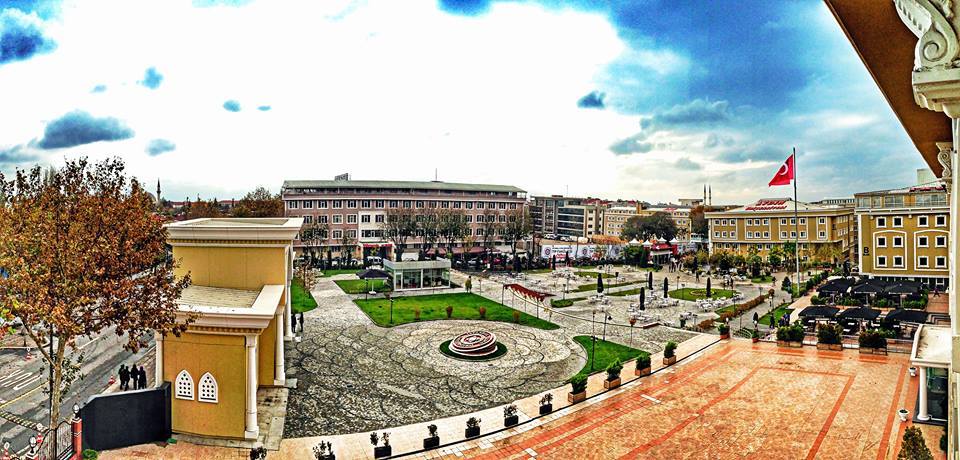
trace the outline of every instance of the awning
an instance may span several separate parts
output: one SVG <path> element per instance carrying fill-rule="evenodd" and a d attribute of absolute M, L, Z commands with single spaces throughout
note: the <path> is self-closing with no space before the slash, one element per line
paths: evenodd
<path fill-rule="evenodd" d="M 888 283 L 879 280 L 869 279 L 870 280 L 865 280 L 853 286 L 850 291 L 853 294 L 877 294 L 884 293 Z"/>
<path fill-rule="evenodd" d="M 857 319 L 872 320 L 880 316 L 880 311 L 878 310 L 867 307 L 857 307 L 855 308 L 849 308 L 843 311 L 839 315 L 839 317 L 845 319 Z"/>
<path fill-rule="evenodd" d="M 811 306 L 806 308 L 798 314 L 801 317 L 830 318 L 834 317 L 838 313 L 839 309 L 834 307 L 824 306 Z"/>
<path fill-rule="evenodd" d="M 896 309 L 886 314 L 885 319 L 895 321 L 922 324 L 926 323 L 928 315 L 925 311 L 910 309 Z"/>
<path fill-rule="evenodd" d="M 854 283 L 854 280 L 849 278 L 837 278 L 829 281 L 819 288 L 817 292 L 829 294 L 845 294 Z"/>

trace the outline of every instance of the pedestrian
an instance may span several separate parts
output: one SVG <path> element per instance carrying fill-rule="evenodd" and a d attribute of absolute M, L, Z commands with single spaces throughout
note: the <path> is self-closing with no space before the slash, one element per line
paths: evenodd
<path fill-rule="evenodd" d="M 125 364 L 121 364 L 120 368 L 118 372 L 119 377 L 120 381 L 120 390 L 122 391 L 128 389 L 128 383 L 130 378 L 130 374 Z"/>
<path fill-rule="evenodd" d="M 139 367 L 139 371 L 138 384 L 139 389 L 145 389 L 147 386 L 147 378 L 146 373 L 142 365 Z"/>
<path fill-rule="evenodd" d="M 939 289 L 938 286 L 935 286 L 934 291 L 934 297 L 940 297 Z"/>
<path fill-rule="evenodd" d="M 299 324 L 300 332 L 303 333 L 304 331 L 304 315 L 305 314 L 301 313 L 299 315 Z"/>
<path fill-rule="evenodd" d="M 139 379 L 138 381 L 139 372 L 135 363 L 134 363 L 129 367 L 130 371 L 130 378 L 133 384 L 134 390 L 139 389 L 138 386 Z M 128 388 L 129 390 L 129 385 Z"/>

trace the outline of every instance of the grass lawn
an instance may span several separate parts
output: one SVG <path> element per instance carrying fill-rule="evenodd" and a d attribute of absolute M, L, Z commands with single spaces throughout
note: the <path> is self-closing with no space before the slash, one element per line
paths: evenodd
<path fill-rule="evenodd" d="M 751 282 L 754 283 L 759 284 L 770 283 L 774 277 L 770 276 L 760 276 L 762 277 L 751 278 Z"/>
<path fill-rule="evenodd" d="M 511 308 L 472 293 L 452 293 L 402 297 L 395 297 L 393 305 L 393 323 L 390 325 L 390 302 L 382 298 L 365 300 L 359 299 L 353 301 L 378 325 L 385 327 L 415 322 L 414 308 L 420 308 L 420 321 L 447 319 L 445 308 L 449 305 L 454 308 L 450 319 L 461 320 L 480 320 L 478 307 L 486 307 L 486 321 L 514 322 L 513 312 L 517 311 L 520 315 L 519 324 L 546 330 L 559 329 L 557 325 Z"/>
<path fill-rule="evenodd" d="M 363 280 L 358 279 L 354 280 L 338 280 L 334 281 L 346 294 L 362 294 L 371 290 L 378 292 L 390 291 L 390 286 L 386 284 L 385 280 L 379 279 Z"/>
<path fill-rule="evenodd" d="M 596 291 L 596 282 L 592 282 L 594 283 L 589 283 L 578 286 L 575 290 L 577 292 Z M 632 282 L 627 282 L 610 284 L 604 283 L 604 293 L 608 288 L 620 287 L 639 283 L 639 281 L 630 281 Z"/>
<path fill-rule="evenodd" d="M 775 323 L 779 323 L 781 317 L 786 314 L 788 315 L 792 313 L 793 309 L 787 308 L 785 304 L 778 307 L 773 311 Z M 768 313 L 760 317 L 759 323 L 763 325 L 768 325 L 770 324 L 769 320 L 770 314 Z"/>
<path fill-rule="evenodd" d="M 523 273 L 534 274 L 544 274 L 551 273 L 553 270 L 549 268 L 542 268 L 540 269 L 533 269 L 523 270 Z"/>
<path fill-rule="evenodd" d="M 615 343 L 602 340 L 598 338 L 596 342 L 595 356 L 593 353 L 593 345 L 590 336 L 576 336 L 572 339 L 584 348 L 588 359 L 586 364 L 579 373 L 586 375 L 598 372 L 605 371 L 606 367 L 616 359 L 619 358 L 622 363 L 635 358 L 643 354 L 649 355 L 647 352 Z M 593 369 L 591 372 L 591 364 Z"/>
<path fill-rule="evenodd" d="M 293 313 L 303 313 L 312 310 L 318 306 L 318 304 L 312 296 L 305 288 L 299 279 L 294 279 L 291 285 L 291 307 Z"/>
<path fill-rule="evenodd" d="M 600 273 L 602 278 L 605 279 L 610 278 L 614 278 L 616 274 L 610 273 L 603 273 L 598 272 L 594 271 L 579 271 L 575 272 L 576 276 L 596 278 L 599 273 Z"/>
<path fill-rule="evenodd" d="M 706 288 L 683 288 L 669 291 L 669 296 L 675 299 L 690 300 L 705 299 L 706 297 Z M 733 296 L 734 291 L 730 290 L 711 288 L 711 292 L 712 298 L 728 298 Z"/>
<path fill-rule="evenodd" d="M 330 269 L 326 270 L 323 270 L 321 277 L 330 277 L 334 275 L 345 274 L 354 274 L 359 273 L 360 270 L 356 269 Z"/>
<path fill-rule="evenodd" d="M 635 289 L 630 289 L 621 291 L 608 293 L 607 295 L 612 296 L 622 296 L 637 295 L 641 292 L 640 291 L 641 288 L 633 288 Z"/>

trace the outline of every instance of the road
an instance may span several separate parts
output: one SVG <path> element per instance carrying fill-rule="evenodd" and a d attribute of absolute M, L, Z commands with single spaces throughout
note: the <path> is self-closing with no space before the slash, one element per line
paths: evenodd
<path fill-rule="evenodd" d="M 13 340 L 17 348 L 0 348 L 0 439 L 11 442 L 11 450 L 18 451 L 29 444 L 29 438 L 36 432 L 26 426 L 34 426 L 39 422 L 46 425 L 48 421 L 47 397 L 45 390 L 48 373 L 37 348 L 21 348 L 23 341 Z M 83 377 L 72 385 L 61 406 L 61 417 L 72 415 L 72 408 L 75 403 L 82 406 L 90 396 L 101 393 L 107 386 L 111 375 L 115 376 L 121 363 L 130 363 L 141 358 L 152 345 L 152 337 L 149 345 L 135 354 L 123 349 L 123 341 L 111 328 L 90 339 L 82 338 L 77 341 L 84 356 L 81 372 Z M 27 360 L 28 350 L 31 358 Z M 27 338 L 29 345 L 34 344 Z"/>

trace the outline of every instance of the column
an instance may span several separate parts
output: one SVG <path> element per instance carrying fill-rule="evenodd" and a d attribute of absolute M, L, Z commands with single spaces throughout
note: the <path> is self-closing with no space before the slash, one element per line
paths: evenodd
<path fill-rule="evenodd" d="M 274 385 L 281 386 L 285 385 L 285 374 L 284 351 L 284 336 L 280 332 L 280 328 L 283 328 L 283 320 L 284 312 L 282 308 L 275 317 L 277 326 L 275 360 L 275 372 Z"/>
<path fill-rule="evenodd" d="M 160 387 L 163 383 L 163 361 L 164 357 L 163 354 L 164 350 L 163 346 L 164 342 L 164 337 L 161 333 L 155 332 L 155 342 L 156 346 L 155 353 L 155 387 Z"/>
<path fill-rule="evenodd" d="M 292 248 L 288 247 L 286 252 L 287 256 L 287 260 L 285 265 L 286 274 L 285 279 L 286 283 L 284 288 L 285 296 L 285 301 L 284 314 L 285 320 L 278 324 L 278 329 L 277 333 L 280 337 L 280 324 L 284 324 L 282 337 L 283 336 L 285 340 L 292 340 L 294 336 L 292 320 L 291 289 L 293 270 L 293 265 Z"/>
<path fill-rule="evenodd" d="M 928 413 L 928 407 L 927 368 L 926 366 L 919 366 L 919 407 L 916 419 L 924 421 L 931 419 Z"/>
<path fill-rule="evenodd" d="M 246 354 L 246 401 L 245 424 L 245 431 L 244 436 L 248 439 L 256 439 L 258 435 L 257 412 L 257 342 L 258 336 L 251 334 L 245 336 Z"/>

